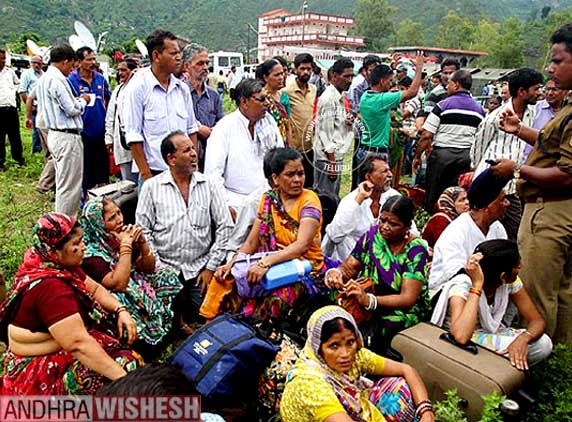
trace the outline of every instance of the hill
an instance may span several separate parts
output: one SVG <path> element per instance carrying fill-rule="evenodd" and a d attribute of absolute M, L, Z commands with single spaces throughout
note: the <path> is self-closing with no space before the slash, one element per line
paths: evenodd
<path fill-rule="evenodd" d="M 184 37 L 201 43 L 213 49 L 245 50 L 247 42 L 247 22 L 256 27 L 258 14 L 277 8 L 284 8 L 293 12 L 301 10 L 302 0 L 165 0 L 160 2 L 153 0 L 82 0 L 5 0 L 1 8 L 3 28 L 0 37 L 0 45 L 22 33 L 30 31 L 39 34 L 47 43 L 66 39 L 73 31 L 73 20 L 81 20 L 95 33 L 109 31 L 108 42 L 109 46 L 118 45 L 135 36 L 144 38 L 149 32 L 158 27 L 167 28 Z M 514 16 L 525 19 L 539 15 L 543 7 L 550 6 L 555 11 L 572 5 L 572 0 L 459 0 L 453 3 L 441 0 L 388 0 L 397 9 L 391 20 L 396 24 L 406 18 L 420 22 L 430 35 L 434 26 L 451 8 L 474 21 L 486 17 L 498 21 Z M 348 15 L 353 15 L 355 0 L 308 0 L 308 11 Z M 251 33 L 251 42 L 255 41 L 255 34 Z"/>

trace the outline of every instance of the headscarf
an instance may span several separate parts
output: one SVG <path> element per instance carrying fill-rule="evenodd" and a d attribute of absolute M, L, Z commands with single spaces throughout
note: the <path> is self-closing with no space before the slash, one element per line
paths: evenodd
<path fill-rule="evenodd" d="M 54 253 L 54 247 L 72 232 L 77 222 L 76 218 L 60 213 L 48 213 L 41 217 L 37 222 L 32 231 L 31 242 L 31 248 L 26 251 L 23 262 L 16 273 L 14 282 L 5 300 L 0 307 L 0 321 L 4 324 L 9 324 L 15 315 L 20 301 L 24 294 L 47 278 L 57 278 L 67 283 L 76 293 L 82 307 L 94 321 L 100 321 L 103 315 L 103 311 L 100 306 L 92 297 L 85 287 L 85 275 L 80 268 L 65 268 L 60 265 Z"/>
<path fill-rule="evenodd" d="M 82 212 L 82 217 L 80 222 L 83 232 L 83 236 L 86 247 L 85 258 L 94 257 L 100 257 L 109 263 L 115 261 L 114 256 L 120 245 L 116 238 L 106 231 L 104 220 L 104 201 L 103 197 L 97 197 L 89 200 L 85 205 Z"/>
<path fill-rule="evenodd" d="M 363 338 L 352 315 L 340 307 L 331 305 L 332 306 L 326 306 L 314 312 L 307 322 L 307 331 L 308 337 L 304 348 L 302 352 L 301 358 L 310 370 L 316 374 L 323 377 L 332 387 L 341 404 L 352 419 L 361 422 L 365 420 L 362 417 L 362 404 L 360 398 L 361 393 L 372 384 L 359 375 L 352 377 L 351 370 L 349 374 L 340 373 L 330 368 L 320 354 L 321 336 L 323 325 L 327 322 L 339 318 L 343 318 L 349 321 L 352 325 L 357 338 L 358 352 L 363 346 Z M 295 376 L 295 372 L 291 376 Z"/>
<path fill-rule="evenodd" d="M 437 203 L 437 207 L 439 212 L 443 212 L 449 215 L 454 220 L 459 214 L 456 209 L 455 202 L 461 193 L 465 192 L 465 190 L 458 186 L 454 186 L 446 189 L 444 191 L 439 197 Z"/>
<path fill-rule="evenodd" d="M 479 176 L 474 179 L 468 191 L 468 198 L 471 208 L 478 209 L 483 209 L 490 205 L 499 196 L 510 179 L 508 178 L 500 178 L 494 175 L 491 169 L 489 168 L 482 172 Z"/>

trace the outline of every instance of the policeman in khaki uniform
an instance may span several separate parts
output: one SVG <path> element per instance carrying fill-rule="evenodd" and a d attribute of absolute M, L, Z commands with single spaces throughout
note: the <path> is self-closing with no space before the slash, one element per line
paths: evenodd
<path fill-rule="evenodd" d="M 556 342 L 572 343 L 572 135 L 572 104 L 568 104 L 540 131 L 524 126 L 512 112 L 505 112 L 501 118 L 500 129 L 516 135 L 535 147 L 524 165 L 503 159 L 491 168 L 499 177 L 512 175 L 518 179 L 517 190 L 525 205 L 518 236 L 522 265 L 520 276 L 547 322 L 547 334 Z M 572 89 L 572 24 L 566 24 L 554 33 L 550 39 L 552 46 L 549 72 L 557 87 L 567 90 Z"/>

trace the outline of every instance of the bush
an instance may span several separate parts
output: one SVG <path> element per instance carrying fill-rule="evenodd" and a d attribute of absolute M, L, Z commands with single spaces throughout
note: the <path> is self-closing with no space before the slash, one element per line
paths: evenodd
<path fill-rule="evenodd" d="M 439 422 L 467 422 L 464 412 L 461 408 L 461 400 L 457 394 L 457 390 L 453 389 L 445 392 L 446 398 L 444 401 L 435 403 L 435 420 Z M 493 392 L 483 397 L 485 403 L 480 421 L 481 422 L 502 422 L 503 420 L 500 410 L 500 405 L 506 398 L 505 396 L 500 394 L 497 392 Z"/>

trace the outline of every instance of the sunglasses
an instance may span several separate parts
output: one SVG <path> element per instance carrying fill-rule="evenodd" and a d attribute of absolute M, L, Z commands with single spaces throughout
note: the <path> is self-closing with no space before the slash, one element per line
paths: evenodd
<path fill-rule="evenodd" d="M 266 95 L 260 95 L 262 96 L 252 96 L 252 98 L 261 103 L 267 102 L 268 98 Z"/>

